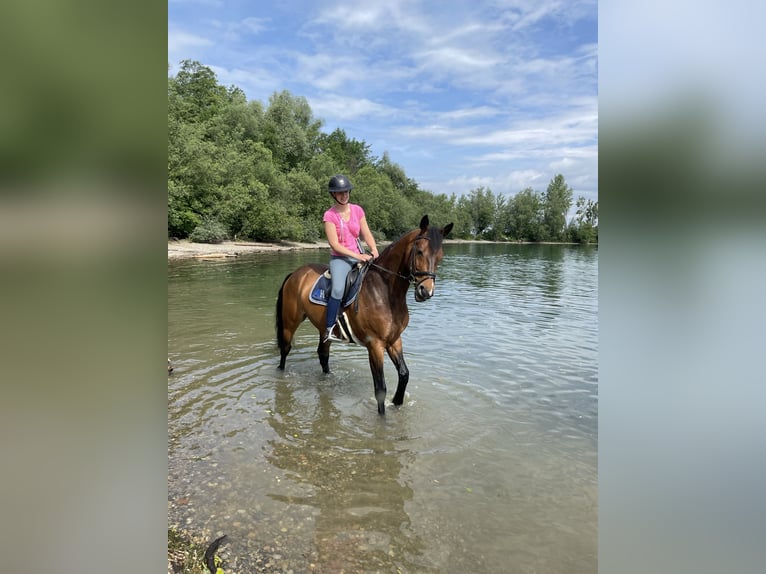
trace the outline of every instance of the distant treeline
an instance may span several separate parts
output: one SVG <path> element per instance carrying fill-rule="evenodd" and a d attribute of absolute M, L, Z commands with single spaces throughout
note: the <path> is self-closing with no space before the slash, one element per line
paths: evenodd
<path fill-rule="evenodd" d="M 241 88 L 220 86 L 212 70 L 196 61 L 184 60 L 177 74 L 168 78 L 168 236 L 215 243 L 225 239 L 314 241 L 322 239 L 322 213 L 332 204 L 326 186 L 333 173 L 347 174 L 354 185 L 352 201 L 364 207 L 370 228 L 378 239 L 392 239 L 417 226 L 424 213 L 439 226 L 454 221 L 452 237 L 521 241 L 597 242 L 598 202 L 578 198 L 576 218 L 566 221 L 573 193 L 561 174 L 554 176 L 544 193 L 528 188 L 511 197 L 494 193 L 483 186 L 458 197 L 426 191 L 384 152 L 382 159 L 372 155 L 368 143 L 348 137 L 342 128 L 324 134 L 321 120 L 314 118 L 306 99 L 284 91 L 271 95 L 268 104 L 248 100 Z"/>

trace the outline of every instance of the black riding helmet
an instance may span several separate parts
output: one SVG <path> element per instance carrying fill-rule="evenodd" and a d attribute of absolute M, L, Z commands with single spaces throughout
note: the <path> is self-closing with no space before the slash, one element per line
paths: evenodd
<path fill-rule="evenodd" d="M 328 186 L 328 191 L 332 194 L 338 192 L 343 192 L 352 190 L 353 186 L 346 176 L 341 174 L 337 174 L 330 178 Z"/>

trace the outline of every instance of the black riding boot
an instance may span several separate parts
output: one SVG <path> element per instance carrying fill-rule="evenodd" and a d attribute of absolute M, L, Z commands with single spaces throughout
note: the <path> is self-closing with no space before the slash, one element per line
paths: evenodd
<path fill-rule="evenodd" d="M 339 340 L 331 334 L 337 319 L 338 312 L 341 304 L 341 300 L 331 297 L 330 298 L 327 305 L 327 310 L 326 331 L 322 341 L 324 342 L 328 340 Z"/>

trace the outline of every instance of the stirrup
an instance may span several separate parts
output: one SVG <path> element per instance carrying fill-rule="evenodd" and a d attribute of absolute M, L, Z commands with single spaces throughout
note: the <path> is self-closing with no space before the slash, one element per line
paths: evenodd
<path fill-rule="evenodd" d="M 343 339 L 336 336 L 334 333 L 335 327 L 338 325 L 334 325 L 334 326 L 326 330 L 323 338 L 322 343 L 329 341 L 334 342 L 343 342 Z"/>

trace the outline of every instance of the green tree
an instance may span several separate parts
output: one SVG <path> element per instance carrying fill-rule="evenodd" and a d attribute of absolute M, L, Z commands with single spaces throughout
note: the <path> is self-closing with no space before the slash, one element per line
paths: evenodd
<path fill-rule="evenodd" d="M 201 222 L 201 218 L 192 206 L 191 195 L 191 191 L 186 187 L 174 181 L 168 180 L 168 237 L 184 238 L 188 236 Z"/>
<path fill-rule="evenodd" d="M 171 136 L 168 148 L 168 214 L 169 232 L 171 236 L 185 237 L 193 230 L 192 223 L 197 224 L 208 216 L 210 207 L 214 203 L 218 180 L 218 171 L 214 158 L 216 150 L 215 143 L 205 140 L 203 125 L 179 123 L 171 124 Z"/>
<path fill-rule="evenodd" d="M 350 177 L 363 167 L 373 163 L 372 157 L 370 153 L 370 146 L 363 141 L 348 138 L 344 130 L 337 128 L 330 134 L 320 134 L 317 141 L 318 152 L 326 154 L 332 159 L 336 167 L 335 173 L 341 172 Z"/>
<path fill-rule="evenodd" d="M 546 239 L 557 241 L 564 239 L 566 224 L 566 215 L 572 204 L 573 191 L 566 183 L 563 175 L 558 174 L 551 180 L 546 191 L 543 195 L 543 219 L 547 233 Z"/>
<path fill-rule="evenodd" d="M 587 243 L 597 242 L 598 232 L 598 201 L 586 200 L 583 196 L 579 196 L 576 203 L 577 208 L 575 217 L 573 221 L 570 225 L 570 237 L 572 241 Z"/>
<path fill-rule="evenodd" d="M 322 121 L 314 118 L 307 100 L 284 91 L 271 95 L 267 106 L 247 99 L 241 88 L 220 86 L 211 69 L 191 60 L 184 60 L 177 75 L 168 77 L 168 235 L 175 237 L 194 237 L 217 241 L 224 237 L 273 241 L 282 239 L 314 240 L 322 237 L 321 215 L 332 203 L 327 193 L 327 182 L 334 173 L 346 173 L 354 183 L 353 201 L 364 206 L 370 227 L 378 237 L 391 239 L 416 226 L 425 213 L 437 224 L 455 223 L 452 237 L 501 239 L 507 236 L 526 240 L 560 239 L 566 234 L 583 241 L 597 241 L 598 203 L 578 200 L 577 217 L 565 228 L 565 219 L 573 194 L 561 175 L 554 177 L 543 197 L 529 188 L 510 198 L 495 196 L 489 188 L 480 187 L 460 196 L 436 194 L 421 188 L 386 151 L 379 160 L 373 157 L 368 144 L 350 137 L 339 127 L 329 134 L 321 133 Z"/>
<path fill-rule="evenodd" d="M 298 209 L 296 215 L 302 223 L 301 227 L 302 237 L 296 238 L 305 241 L 319 241 L 324 236 L 322 218 L 324 212 L 331 204 L 331 199 L 327 189 L 326 181 L 323 186 L 306 171 L 294 170 L 287 174 L 287 180 L 290 188 L 294 203 Z"/>
<path fill-rule="evenodd" d="M 410 215 L 407 219 L 415 225 L 419 222 L 423 215 L 429 215 L 429 218 L 433 225 L 443 226 L 450 222 L 454 223 L 457 219 L 456 212 L 456 198 L 454 194 L 449 198 L 444 194 L 435 195 L 429 192 L 423 190 L 417 189 L 416 186 L 410 186 Z"/>
<path fill-rule="evenodd" d="M 376 237 L 391 238 L 397 237 L 402 233 L 416 226 L 416 222 L 412 220 L 411 211 L 408 207 L 408 202 L 401 194 L 397 193 L 390 179 L 384 174 L 377 171 L 371 164 L 359 170 L 355 176 L 353 194 L 355 201 L 364 208 L 368 224 L 371 230 L 376 233 Z"/>
<path fill-rule="evenodd" d="M 203 123 L 216 115 L 227 99 L 227 89 L 217 83 L 216 76 L 212 70 L 196 61 L 183 60 L 177 75 L 169 80 L 169 99 L 173 100 L 174 108 L 174 113 L 187 122 Z"/>
<path fill-rule="evenodd" d="M 455 224 L 453 228 L 453 232 L 455 237 L 463 239 L 469 239 L 474 238 L 475 228 L 470 199 L 465 195 L 456 198 L 455 194 L 452 195 L 455 200 Z"/>
<path fill-rule="evenodd" d="M 528 187 L 518 193 L 508 201 L 506 208 L 506 235 L 520 241 L 540 241 L 544 238 L 543 215 L 543 202 L 539 193 Z"/>
<path fill-rule="evenodd" d="M 243 93 L 238 90 L 232 90 L 230 94 L 230 100 L 220 108 L 219 113 L 212 117 L 208 123 L 207 134 L 210 139 L 221 143 L 260 142 L 260 133 L 262 129 L 263 117 L 263 111 L 260 104 L 247 102 Z"/>
<path fill-rule="evenodd" d="M 302 221 L 291 212 L 290 207 L 282 202 L 270 200 L 257 203 L 248 213 L 248 219 L 242 232 L 249 238 L 258 241 L 277 241 L 287 239 L 303 239 Z"/>
<path fill-rule="evenodd" d="M 316 150 L 322 121 L 314 119 L 310 106 L 304 97 L 293 97 L 287 89 L 279 93 L 274 93 L 269 99 L 269 105 L 265 111 L 262 127 L 262 141 L 272 152 L 275 164 L 282 171 L 305 167 Z"/>
<path fill-rule="evenodd" d="M 507 201 L 505 196 L 499 194 L 494 197 L 494 213 L 492 222 L 488 229 L 484 232 L 484 237 L 490 240 L 497 241 L 501 240 L 505 238 L 505 230 L 507 227 Z"/>
<path fill-rule="evenodd" d="M 494 195 L 489 188 L 480 187 L 471 191 L 468 196 L 467 201 L 463 203 L 463 209 L 467 209 L 470 216 L 471 224 L 471 233 L 474 237 L 481 238 L 491 227 L 495 219 L 496 201 Z"/>
<path fill-rule="evenodd" d="M 376 164 L 376 169 L 390 180 L 394 190 L 404 197 L 408 197 L 408 179 L 402 167 L 391 161 L 388 152 L 384 152 L 383 156 Z"/>

